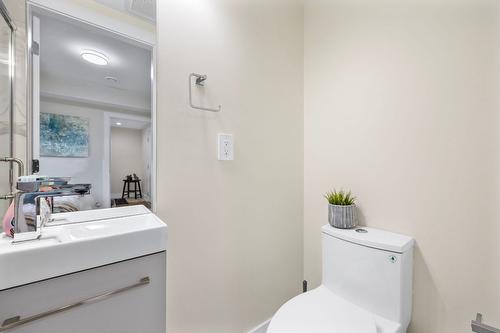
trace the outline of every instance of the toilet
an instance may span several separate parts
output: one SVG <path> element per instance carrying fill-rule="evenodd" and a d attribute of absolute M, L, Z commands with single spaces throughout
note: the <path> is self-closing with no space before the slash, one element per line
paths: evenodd
<path fill-rule="evenodd" d="M 411 237 L 371 228 L 339 229 L 327 225 L 322 227 L 322 284 L 318 288 L 295 297 L 286 303 L 276 312 L 269 325 L 267 333 L 406 333 L 411 318 L 412 302 L 413 251 L 414 241 Z"/>

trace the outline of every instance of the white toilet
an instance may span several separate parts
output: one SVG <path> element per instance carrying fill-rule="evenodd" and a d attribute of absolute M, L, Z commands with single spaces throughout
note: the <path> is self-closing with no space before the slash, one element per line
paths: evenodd
<path fill-rule="evenodd" d="M 322 286 L 295 297 L 283 305 L 271 320 L 267 333 L 405 333 L 411 320 L 412 292 L 413 252 L 414 240 L 410 237 L 371 228 L 361 228 L 346 230 L 333 228 L 329 225 L 322 227 L 323 266 Z"/>

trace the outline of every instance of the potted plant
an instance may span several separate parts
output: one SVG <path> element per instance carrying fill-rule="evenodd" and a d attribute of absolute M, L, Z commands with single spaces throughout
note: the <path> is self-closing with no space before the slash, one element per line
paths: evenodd
<path fill-rule="evenodd" d="M 347 192 L 343 190 L 337 191 L 336 189 L 325 194 L 325 198 L 329 201 L 329 221 L 330 225 L 336 228 L 347 229 L 353 228 L 357 226 L 357 222 L 356 207 L 355 202 L 356 198 L 352 195 L 350 191 Z"/>

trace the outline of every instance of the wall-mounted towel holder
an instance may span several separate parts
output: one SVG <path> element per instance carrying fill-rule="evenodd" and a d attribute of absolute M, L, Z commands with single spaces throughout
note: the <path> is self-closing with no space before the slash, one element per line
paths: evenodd
<path fill-rule="evenodd" d="M 482 314 L 478 313 L 476 319 L 471 322 L 471 327 L 473 332 L 480 333 L 500 333 L 500 329 L 495 328 L 484 324 L 482 321 Z"/>
<path fill-rule="evenodd" d="M 205 111 L 216 112 L 220 112 L 222 108 L 221 104 L 216 108 L 210 108 L 194 105 L 192 100 L 192 96 L 193 78 L 197 79 L 194 82 L 197 87 L 203 87 L 207 79 L 206 75 L 197 74 L 192 72 L 189 76 L 189 101 L 190 107 L 196 109 Z"/>

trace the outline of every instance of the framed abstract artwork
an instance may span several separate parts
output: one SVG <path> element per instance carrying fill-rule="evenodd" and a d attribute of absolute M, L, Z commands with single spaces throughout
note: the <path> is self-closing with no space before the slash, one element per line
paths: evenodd
<path fill-rule="evenodd" d="M 40 113 L 40 156 L 51 157 L 73 157 L 80 158 L 89 156 L 89 119 L 80 117 L 60 114 L 46 113 Z"/>

